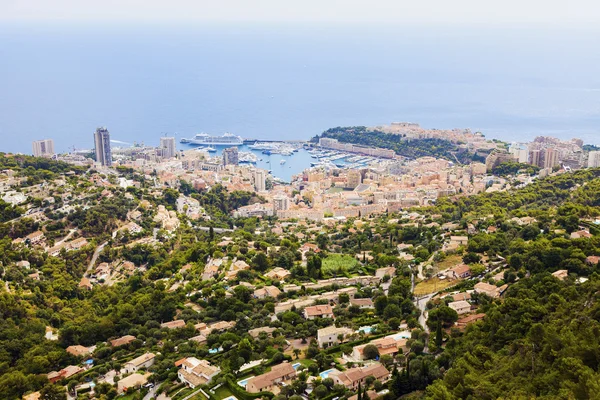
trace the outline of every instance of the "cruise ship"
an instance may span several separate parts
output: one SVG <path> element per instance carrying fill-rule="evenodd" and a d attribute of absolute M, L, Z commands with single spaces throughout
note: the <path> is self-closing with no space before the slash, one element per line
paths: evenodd
<path fill-rule="evenodd" d="M 212 136 L 205 133 L 200 133 L 195 135 L 192 139 L 182 138 L 180 143 L 194 144 L 201 145 L 243 145 L 243 140 L 240 136 L 234 135 L 230 133 L 226 133 L 222 136 Z"/>

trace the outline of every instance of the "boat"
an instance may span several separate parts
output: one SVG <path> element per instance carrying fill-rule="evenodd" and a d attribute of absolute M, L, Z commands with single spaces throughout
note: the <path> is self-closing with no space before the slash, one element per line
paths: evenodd
<path fill-rule="evenodd" d="M 226 133 L 221 136 L 212 136 L 205 133 L 198 133 L 192 139 L 182 138 L 180 143 L 194 144 L 203 145 L 230 145 L 234 146 L 243 144 L 243 140 L 240 136 L 234 135 L 230 133 Z"/>
<path fill-rule="evenodd" d="M 214 148 L 209 146 L 202 149 L 205 150 L 209 152 L 214 152 L 218 151 Z"/>
<path fill-rule="evenodd" d="M 282 159 L 281 161 L 280 159 L 280 164 L 282 165 L 286 163 L 286 160 Z"/>

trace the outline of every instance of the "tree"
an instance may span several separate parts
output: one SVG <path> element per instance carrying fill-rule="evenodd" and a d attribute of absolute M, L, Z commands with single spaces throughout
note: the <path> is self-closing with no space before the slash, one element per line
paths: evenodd
<path fill-rule="evenodd" d="M 436 332 L 435 343 L 438 350 L 438 351 L 442 349 L 441 348 L 443 343 L 443 337 L 442 324 L 441 319 L 438 319 L 436 326 Z"/>
<path fill-rule="evenodd" d="M 61 386 L 57 384 L 52 384 L 44 386 L 40 392 L 41 396 L 41 399 L 46 400 L 67 400 L 67 395 L 65 389 Z"/>
<path fill-rule="evenodd" d="M 365 359 L 369 360 L 373 360 L 378 358 L 379 356 L 379 351 L 378 349 L 375 345 L 371 344 L 367 344 L 363 349 L 363 355 Z"/>
<path fill-rule="evenodd" d="M 318 385 L 314 390 L 314 393 L 317 398 L 323 398 L 327 396 L 329 392 L 328 391 L 325 385 L 321 384 L 322 385 Z"/>

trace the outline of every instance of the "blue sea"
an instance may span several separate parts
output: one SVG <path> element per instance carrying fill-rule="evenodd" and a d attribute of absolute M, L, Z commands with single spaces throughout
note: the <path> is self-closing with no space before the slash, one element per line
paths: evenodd
<path fill-rule="evenodd" d="M 58 151 L 93 147 L 92 134 L 97 126 L 107 126 L 114 140 L 158 145 L 160 136 L 190 137 L 201 131 L 217 135 L 227 131 L 251 139 L 307 139 L 334 126 L 385 124 L 394 121 L 412 121 L 428 128 L 469 128 L 506 141 L 528 140 L 538 135 L 553 135 L 564 138 L 579 137 L 588 143 L 600 144 L 600 52 L 596 50 L 600 31 L 547 31 L 519 28 L 429 28 L 409 26 L 325 25 L 114 26 L 43 26 L 3 24 L 0 33 L 0 151 L 31 152 L 31 140 L 53 138 Z"/>

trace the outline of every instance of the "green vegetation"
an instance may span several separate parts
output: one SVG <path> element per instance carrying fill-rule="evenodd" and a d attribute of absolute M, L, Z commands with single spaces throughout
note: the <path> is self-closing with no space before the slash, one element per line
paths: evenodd
<path fill-rule="evenodd" d="M 360 264 L 355 257 L 348 255 L 338 254 L 332 253 L 322 260 L 322 270 L 325 276 L 341 276 L 346 275 L 350 273 L 355 273 Z"/>
<path fill-rule="evenodd" d="M 516 175 L 518 173 L 523 173 L 529 175 L 533 175 L 538 173 L 540 169 L 539 167 L 530 164 L 514 162 L 506 162 L 498 165 L 493 168 L 491 172 L 497 176 L 504 177 L 512 175 Z"/>
<path fill-rule="evenodd" d="M 333 138 L 342 142 L 382 148 L 394 150 L 397 154 L 411 159 L 428 156 L 439 158 L 443 158 L 453 162 L 459 162 L 465 164 L 475 161 L 485 162 L 485 157 L 459 149 L 457 145 L 449 141 L 438 139 L 415 139 L 408 140 L 399 135 L 393 134 L 389 134 L 376 130 L 372 130 L 363 126 L 355 126 L 353 127 L 343 127 L 331 128 L 311 140 L 314 142 L 318 142 L 319 137 L 324 137 Z"/>

